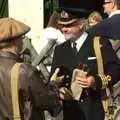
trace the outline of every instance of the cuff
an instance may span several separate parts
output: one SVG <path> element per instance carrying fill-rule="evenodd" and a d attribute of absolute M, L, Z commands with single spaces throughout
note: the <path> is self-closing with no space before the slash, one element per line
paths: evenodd
<path fill-rule="evenodd" d="M 95 80 L 94 85 L 93 83 L 92 87 L 94 90 L 99 89 L 101 89 L 102 85 L 101 78 L 97 75 L 94 76 Z"/>
<path fill-rule="evenodd" d="M 110 75 L 98 74 L 98 75 L 101 80 L 101 84 L 102 82 L 101 87 L 103 89 L 104 89 L 108 87 L 108 83 L 111 79 L 111 76 Z"/>

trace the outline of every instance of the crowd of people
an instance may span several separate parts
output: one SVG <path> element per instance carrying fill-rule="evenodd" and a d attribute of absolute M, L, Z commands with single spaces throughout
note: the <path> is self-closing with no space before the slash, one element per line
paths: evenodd
<path fill-rule="evenodd" d="M 27 25 L 19 21 L 12 18 L 0 18 L 0 120 L 45 120 L 44 110 L 50 112 L 54 117 L 59 115 L 62 110 L 63 112 L 62 117 L 59 118 L 59 120 L 113 120 L 111 119 L 120 120 L 120 114 L 116 116 L 112 112 L 112 116 L 110 116 L 109 105 L 109 99 L 112 95 L 112 89 L 115 84 L 119 83 L 120 77 L 120 27 L 119 23 L 120 19 L 120 0 L 104 0 L 103 6 L 105 14 L 108 14 L 108 18 L 103 19 L 101 14 L 99 12 L 95 11 L 88 15 L 89 12 L 84 8 L 64 8 L 60 9 L 59 13 L 54 13 L 49 22 L 47 27 L 44 32 L 45 39 L 55 39 L 59 41 L 53 47 L 52 53 L 50 52 L 52 60 L 49 64 L 51 68 L 49 70 L 49 81 L 45 82 L 45 78 L 40 69 L 34 66 L 29 62 L 21 58 L 23 44 L 23 40 L 31 28 Z M 118 111 L 120 112 L 120 104 L 118 104 Z"/>

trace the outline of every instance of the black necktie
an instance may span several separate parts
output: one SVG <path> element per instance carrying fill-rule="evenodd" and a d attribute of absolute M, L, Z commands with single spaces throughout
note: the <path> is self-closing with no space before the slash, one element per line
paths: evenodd
<path fill-rule="evenodd" d="M 73 49 L 75 56 L 78 52 L 76 47 L 77 43 L 75 42 L 73 42 Z"/>

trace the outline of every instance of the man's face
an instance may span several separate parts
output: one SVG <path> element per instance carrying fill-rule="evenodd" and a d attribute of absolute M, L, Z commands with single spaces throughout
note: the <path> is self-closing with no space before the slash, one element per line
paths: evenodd
<path fill-rule="evenodd" d="M 78 21 L 69 25 L 62 25 L 60 28 L 61 31 L 64 35 L 66 40 L 75 40 L 80 36 L 82 31 L 83 31 L 84 23 L 83 21 Z"/>
<path fill-rule="evenodd" d="M 16 51 L 17 53 L 21 53 L 23 46 L 23 39 L 26 37 L 22 36 L 21 37 L 16 39 L 16 44 L 17 48 L 16 46 Z"/>
<path fill-rule="evenodd" d="M 110 15 L 111 11 L 112 12 L 114 5 L 114 0 L 104 0 L 103 6 L 104 8 L 104 13 L 107 13 L 105 14 Z"/>

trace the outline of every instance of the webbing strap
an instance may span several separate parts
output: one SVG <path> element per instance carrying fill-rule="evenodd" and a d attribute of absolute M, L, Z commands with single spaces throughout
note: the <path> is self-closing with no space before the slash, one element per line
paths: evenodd
<path fill-rule="evenodd" d="M 11 88 L 12 100 L 13 114 L 13 120 L 21 120 L 20 113 L 19 105 L 18 92 L 18 87 L 19 73 L 19 68 L 21 64 L 22 63 L 17 63 L 12 67 L 11 74 Z"/>

